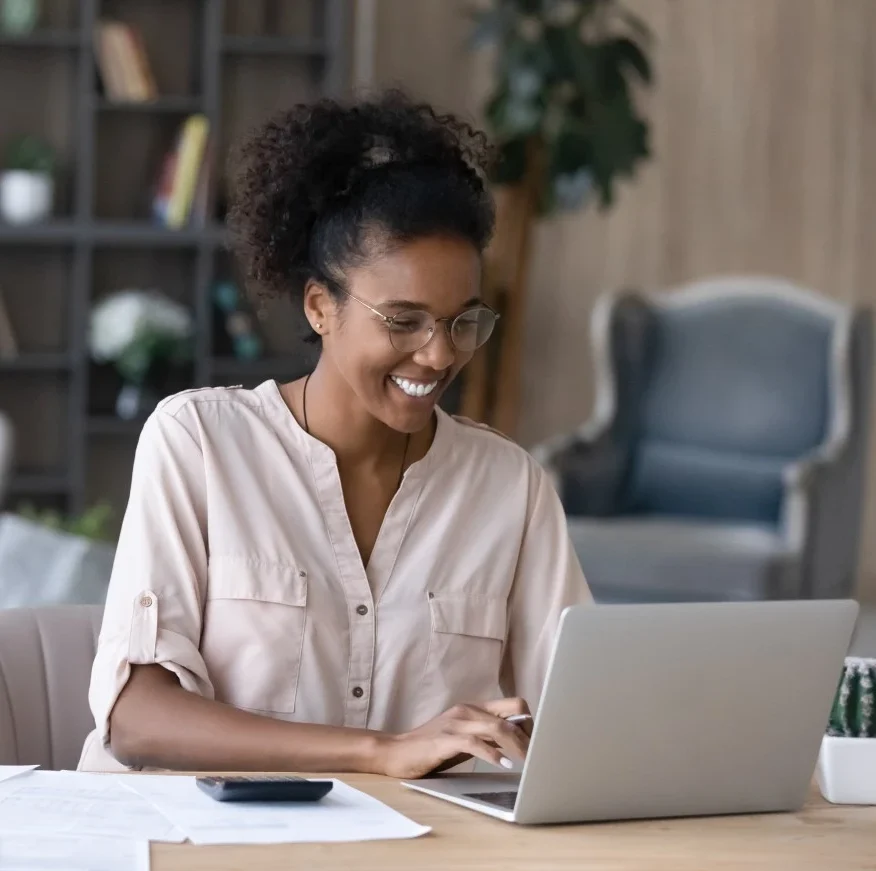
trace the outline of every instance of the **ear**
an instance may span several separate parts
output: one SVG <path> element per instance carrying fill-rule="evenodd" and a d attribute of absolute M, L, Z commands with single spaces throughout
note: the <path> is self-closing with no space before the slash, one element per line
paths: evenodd
<path fill-rule="evenodd" d="M 325 335 L 331 328 L 336 310 L 336 304 L 328 290 L 323 284 L 311 279 L 307 283 L 304 290 L 304 309 L 305 315 L 315 331 L 321 335 Z"/>

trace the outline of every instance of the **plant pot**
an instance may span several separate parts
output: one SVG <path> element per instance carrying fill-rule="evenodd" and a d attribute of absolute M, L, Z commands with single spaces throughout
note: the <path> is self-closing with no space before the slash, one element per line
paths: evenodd
<path fill-rule="evenodd" d="M 54 180 L 49 174 L 18 170 L 7 170 L 0 175 L 0 216 L 7 223 L 20 225 L 38 222 L 47 219 L 52 212 L 54 193 Z"/>
<path fill-rule="evenodd" d="M 830 803 L 868 805 L 876 804 L 876 738 L 845 737 L 825 735 L 822 741 L 816 772 L 816 779 L 822 796 Z"/>
<path fill-rule="evenodd" d="M 29 34 L 34 30 L 39 21 L 41 6 L 40 0 L 0 0 L 0 30 L 5 33 L 17 36 Z"/>

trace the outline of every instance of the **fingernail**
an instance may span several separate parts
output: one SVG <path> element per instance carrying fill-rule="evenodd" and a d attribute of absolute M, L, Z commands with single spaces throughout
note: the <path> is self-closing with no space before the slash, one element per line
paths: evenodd
<path fill-rule="evenodd" d="M 503 756 L 500 760 L 500 765 L 507 769 L 513 769 L 514 764 L 511 760 Z"/>

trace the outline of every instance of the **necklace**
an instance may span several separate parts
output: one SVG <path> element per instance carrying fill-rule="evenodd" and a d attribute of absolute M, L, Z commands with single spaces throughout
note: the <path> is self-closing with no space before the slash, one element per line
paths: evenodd
<path fill-rule="evenodd" d="M 306 396 L 310 375 L 309 373 L 305 378 L 302 397 L 302 410 L 304 421 L 304 426 L 305 432 L 309 435 L 310 433 L 307 414 L 306 403 Z M 396 489 L 398 489 L 401 485 L 405 469 L 405 464 L 409 446 L 410 438 L 410 433 L 406 433 L 404 450 L 402 457 Z"/>

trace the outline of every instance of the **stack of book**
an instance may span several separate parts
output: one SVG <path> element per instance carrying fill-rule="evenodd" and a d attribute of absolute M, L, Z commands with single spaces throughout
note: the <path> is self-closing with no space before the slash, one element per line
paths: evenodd
<path fill-rule="evenodd" d="M 123 102 L 148 102 L 158 98 L 158 90 L 141 35 L 137 29 L 128 24 L 112 20 L 102 20 L 98 24 L 95 36 L 97 62 L 105 94 L 111 100 Z"/>
<path fill-rule="evenodd" d="M 192 114 L 183 122 L 173 147 L 164 157 L 152 204 L 153 217 L 160 224 L 172 229 L 179 229 L 189 225 L 204 226 L 210 214 L 210 188 L 214 159 L 208 118 L 201 114 Z"/>

